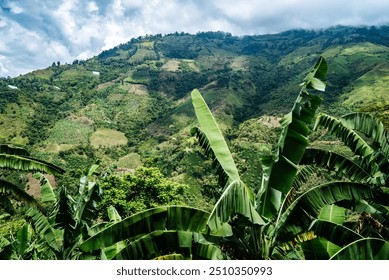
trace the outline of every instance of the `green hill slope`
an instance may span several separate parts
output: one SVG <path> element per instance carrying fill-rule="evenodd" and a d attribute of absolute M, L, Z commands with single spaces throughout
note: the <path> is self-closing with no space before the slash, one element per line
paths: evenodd
<path fill-rule="evenodd" d="M 189 130 L 195 119 L 189 96 L 190 91 L 194 88 L 200 89 L 225 131 L 234 143 L 243 143 L 248 134 L 260 135 L 262 131 L 270 136 L 261 140 L 270 150 L 272 137 L 267 126 L 259 126 L 255 132 L 254 124 L 271 116 L 272 120 L 289 110 L 297 92 L 298 86 L 306 72 L 319 55 L 323 55 L 329 63 L 328 88 L 323 97 L 325 101 L 322 109 L 336 115 L 353 110 L 372 112 L 388 126 L 389 96 L 387 92 L 387 83 L 389 75 L 389 26 L 365 28 L 339 27 L 317 31 L 294 30 L 278 34 L 237 37 L 221 32 L 206 32 L 193 35 L 181 33 L 140 37 L 84 61 L 75 60 L 72 64 L 56 65 L 18 77 L 0 79 L 0 142 L 29 146 L 35 155 L 52 161 L 68 169 L 82 170 L 99 157 L 106 165 L 115 164 L 117 168 L 133 168 L 140 164 L 158 166 L 166 175 L 182 180 L 192 180 L 204 167 L 199 165 L 201 156 L 192 145 Z M 250 150 L 259 148 L 244 146 L 239 153 L 243 158 L 250 155 Z M 128 163 L 132 158 L 136 164 Z"/>

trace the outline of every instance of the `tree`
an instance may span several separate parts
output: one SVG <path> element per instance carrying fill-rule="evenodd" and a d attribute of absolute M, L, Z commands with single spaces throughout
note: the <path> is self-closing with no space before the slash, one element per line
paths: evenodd
<path fill-rule="evenodd" d="M 65 173 L 63 169 L 50 163 L 31 157 L 25 149 L 4 144 L 0 144 L 0 169 L 5 170 L 12 170 L 20 172 L 26 172 L 37 171 L 46 173 L 57 174 Z M 0 204 L 9 212 L 13 213 L 15 210 L 9 198 L 14 198 L 32 204 L 36 206 L 41 207 L 40 203 L 35 200 L 34 198 L 27 194 L 24 190 L 14 183 L 9 181 L 3 175 L 0 179 Z M 44 193 L 45 189 L 42 190 Z"/>
<path fill-rule="evenodd" d="M 168 205 L 185 204 L 183 195 L 185 191 L 186 185 L 180 184 L 165 178 L 161 172 L 156 168 L 139 167 L 132 173 L 127 173 L 122 176 L 116 175 L 110 175 L 100 181 L 100 184 L 103 191 L 102 200 L 98 205 L 100 214 L 107 219 L 108 211 L 108 207 L 113 206 L 121 216 L 126 217 L 141 211 L 161 205 Z"/>

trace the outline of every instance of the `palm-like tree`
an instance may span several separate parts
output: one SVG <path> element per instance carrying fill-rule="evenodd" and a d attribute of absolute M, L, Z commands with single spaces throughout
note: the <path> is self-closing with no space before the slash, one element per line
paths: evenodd
<path fill-rule="evenodd" d="M 318 116 L 315 127 L 321 127 L 326 128 L 328 132 L 339 138 L 352 152 L 352 156 L 346 156 L 332 151 L 315 148 L 307 149 L 302 160 L 303 164 L 315 165 L 330 171 L 334 171 L 336 176 L 344 181 L 361 183 L 361 186 L 370 185 L 377 194 L 373 202 L 368 202 L 364 200 L 355 200 L 350 203 L 338 203 L 338 205 L 330 205 L 322 211 L 314 227 L 319 236 L 325 236 L 326 240 L 305 243 L 310 257 L 316 257 L 312 252 L 319 253 L 322 257 L 326 255 L 323 247 L 326 247 L 328 256 L 334 258 L 357 258 L 358 254 L 351 255 L 350 252 L 358 252 L 363 258 L 389 258 L 388 251 L 389 227 L 389 212 L 386 206 L 389 204 L 388 189 L 389 165 L 389 143 L 387 131 L 382 123 L 370 115 L 363 113 L 350 113 L 338 119 L 324 114 Z M 342 239 L 348 236 L 354 242 L 333 244 L 327 241 L 337 242 L 330 234 L 335 235 L 335 231 L 339 239 L 343 233 Z M 376 248 L 375 255 L 371 252 Z M 344 246 L 342 250 L 337 246 Z"/>
<path fill-rule="evenodd" d="M 32 207 L 26 211 L 26 219 L 28 223 L 19 230 L 15 237 L 12 236 L 11 239 L 0 238 L 0 258 L 17 259 L 73 259 L 86 258 L 79 249 L 80 244 L 90 233 L 97 217 L 97 203 L 101 198 L 102 191 L 96 180 L 96 176 L 99 165 L 95 164 L 89 170 L 86 175 L 81 178 L 78 194 L 74 197 L 68 194 L 65 186 L 60 186 L 55 193 L 48 180 L 43 177 L 42 181 L 46 188 L 51 190 L 42 192 L 41 200 L 36 203 L 49 200 L 51 204 L 46 206 L 43 212 L 39 207 Z"/>

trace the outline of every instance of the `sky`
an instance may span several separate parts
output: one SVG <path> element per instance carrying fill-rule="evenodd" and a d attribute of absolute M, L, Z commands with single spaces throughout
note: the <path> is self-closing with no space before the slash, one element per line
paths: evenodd
<path fill-rule="evenodd" d="M 339 25 L 376 25 L 389 24 L 389 0 L 383 0 L 254 0 L 0 0 L 0 77 L 14 77 L 38 69 L 46 68 L 54 62 L 71 63 L 76 59 L 87 59 L 130 39 L 149 34 L 167 34 L 176 32 L 185 32 L 193 34 L 203 31 L 226 31 L 238 36 L 245 35 L 275 33 L 297 28 L 318 29 Z"/>

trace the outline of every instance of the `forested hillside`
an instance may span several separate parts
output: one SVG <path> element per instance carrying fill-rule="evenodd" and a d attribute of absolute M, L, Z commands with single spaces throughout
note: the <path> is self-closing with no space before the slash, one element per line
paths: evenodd
<path fill-rule="evenodd" d="M 304 78 L 321 55 L 328 66 L 325 91 L 317 94 L 324 100 L 318 110 L 337 118 L 349 112 L 368 112 L 389 129 L 389 27 L 338 27 L 322 30 L 293 30 L 277 34 L 236 37 L 224 32 L 203 32 L 195 35 L 180 33 L 165 35 L 152 35 L 136 38 L 87 60 L 75 60 L 71 65 L 53 61 L 52 66 L 13 78 L 0 78 L 0 144 L 25 147 L 32 157 L 52 163 L 65 171 L 55 179 L 58 186 L 66 186 L 68 194 L 76 195 L 80 179 L 97 160 L 104 176 L 101 183 L 109 194 L 99 204 L 99 218 L 108 219 L 110 205 L 114 205 L 123 217 L 166 203 L 181 204 L 210 211 L 223 191 L 217 176 L 212 173 L 212 160 L 205 157 L 191 128 L 198 125 L 190 93 L 198 88 L 214 115 L 231 150 L 241 178 L 249 188 L 256 189 L 263 179 L 261 158 L 271 155 L 282 132 L 279 120 L 292 108 Z M 306 137 L 314 148 L 333 148 L 342 155 L 352 156 L 352 152 L 333 135 L 325 135 L 326 123 Z M 27 191 L 34 196 L 39 189 L 39 182 L 30 175 L 19 176 L 5 169 L 2 176 L 20 186 L 29 185 Z M 308 188 L 334 175 L 310 172 L 303 188 Z M 0 232 L 14 231 L 26 221 L 21 215 Z M 151 187 L 154 199 L 145 198 Z M 142 187 L 133 192 L 129 190 L 138 185 L 142 182 Z M 127 194 L 114 191 L 122 188 Z"/>

